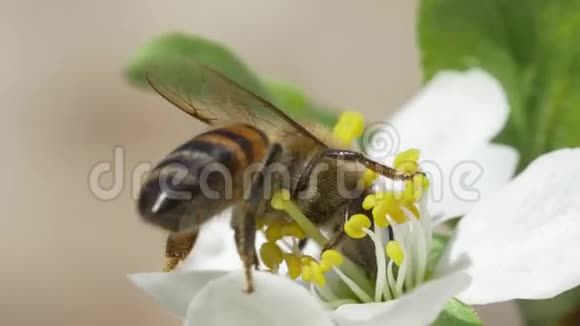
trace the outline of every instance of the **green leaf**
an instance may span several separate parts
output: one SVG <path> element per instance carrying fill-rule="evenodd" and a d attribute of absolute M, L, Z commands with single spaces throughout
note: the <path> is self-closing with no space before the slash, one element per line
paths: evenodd
<path fill-rule="evenodd" d="M 291 113 L 294 118 L 300 121 L 317 121 L 324 125 L 331 127 L 335 125 L 338 118 L 337 113 L 316 104 L 307 98 L 301 90 L 284 83 L 274 81 L 267 83 L 267 87 L 270 93 L 274 97 L 277 104 L 282 108 Z"/>
<path fill-rule="evenodd" d="M 199 95 L 199 91 L 203 89 L 200 85 L 202 77 L 198 72 L 186 68 L 188 60 L 207 65 L 218 71 L 254 93 L 272 102 L 295 119 L 307 121 L 314 121 L 330 127 L 336 123 L 337 113 L 315 104 L 307 98 L 301 90 L 281 83 L 271 83 L 265 86 L 238 57 L 225 47 L 217 43 L 198 36 L 180 33 L 169 33 L 158 37 L 146 44 L 137 51 L 130 61 L 125 71 L 125 75 L 132 84 L 139 87 L 148 87 L 145 75 L 154 62 L 156 73 L 162 74 L 166 80 L 183 86 L 181 90 L 193 96 Z"/>
<path fill-rule="evenodd" d="M 580 39 L 580 0 L 556 1 L 536 0 L 524 1 L 502 0 L 423 0 L 420 5 L 419 20 L 419 41 L 425 80 L 429 80 L 437 72 L 444 69 L 465 69 L 473 67 L 480 67 L 490 72 L 501 82 L 507 93 L 512 112 L 507 126 L 497 141 L 515 146 L 522 156 L 520 169 L 542 153 L 561 147 L 580 146 L 580 91 L 580 47 L 575 46 Z"/>
<path fill-rule="evenodd" d="M 125 73 L 130 82 L 137 86 L 146 87 L 145 72 L 147 71 L 149 64 L 152 60 L 162 63 L 166 58 L 171 69 L 173 69 L 175 64 L 176 58 L 183 58 L 185 63 L 188 58 L 193 59 L 198 63 L 207 65 L 215 69 L 256 94 L 270 100 L 270 95 L 260 81 L 241 60 L 226 48 L 212 41 L 193 35 L 178 33 L 169 33 L 158 37 L 141 47 L 130 60 Z"/>
<path fill-rule="evenodd" d="M 484 325 L 474 310 L 457 299 L 453 299 L 448 302 L 438 317 L 432 325 L 435 326 L 469 326 Z"/>

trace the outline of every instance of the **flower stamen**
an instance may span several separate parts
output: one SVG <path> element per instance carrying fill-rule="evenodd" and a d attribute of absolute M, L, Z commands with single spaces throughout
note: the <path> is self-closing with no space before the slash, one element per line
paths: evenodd
<path fill-rule="evenodd" d="M 350 146 L 356 138 L 360 137 L 364 131 L 365 126 L 363 117 L 361 113 L 350 111 L 346 111 L 339 116 L 338 121 L 334 128 L 333 132 L 334 136 L 340 140 L 345 146 Z"/>
<path fill-rule="evenodd" d="M 363 174 L 361 178 L 361 181 L 363 185 L 369 187 L 378 179 L 379 175 L 379 174 L 374 171 L 370 170 L 371 169 L 366 169 Z"/>
<path fill-rule="evenodd" d="M 351 216 L 344 226 L 344 230 L 346 234 L 350 237 L 355 239 L 359 239 L 363 238 L 368 234 L 363 230 L 371 227 L 371 221 L 366 215 L 362 214 L 356 214 Z"/>
<path fill-rule="evenodd" d="M 288 274 L 291 279 L 296 279 L 301 275 L 302 271 L 302 265 L 300 259 L 301 258 L 294 254 L 290 254 L 286 253 L 285 255 L 284 253 L 284 260 L 286 264 L 288 270 Z"/>
<path fill-rule="evenodd" d="M 398 242 L 393 240 L 392 240 L 387 243 L 385 250 L 388 257 L 392 259 L 397 266 L 401 266 L 403 262 L 404 258 L 404 255 L 402 250 Z"/>
<path fill-rule="evenodd" d="M 382 300 L 386 278 L 386 260 L 385 256 L 382 251 L 382 244 L 383 242 L 382 231 L 379 226 L 375 225 L 375 230 L 374 232 L 368 229 L 364 229 L 373 242 L 375 247 L 375 252 L 377 268 L 377 275 L 375 285 L 375 301 L 380 302 Z"/>
<path fill-rule="evenodd" d="M 417 173 L 419 168 L 417 163 L 420 154 L 419 150 L 415 149 L 409 149 L 398 154 L 395 158 L 394 164 L 394 168 L 402 173 L 411 174 Z"/>
<path fill-rule="evenodd" d="M 336 267 L 332 268 L 335 272 L 354 294 L 364 303 L 369 303 L 373 302 L 373 300 L 360 286 L 347 276 L 339 269 Z"/>
<path fill-rule="evenodd" d="M 260 257 L 263 262 L 269 269 L 273 271 L 277 271 L 280 265 L 284 259 L 283 253 L 280 247 L 276 243 L 272 242 L 266 242 L 261 245 L 259 252 Z"/>
<path fill-rule="evenodd" d="M 321 258 L 321 264 L 324 263 L 330 266 L 331 267 L 339 266 L 343 264 L 344 262 L 344 257 L 338 251 L 334 250 L 327 250 L 322 253 Z"/>
<path fill-rule="evenodd" d="M 274 192 L 271 202 L 271 206 L 276 209 L 285 211 L 304 232 L 304 235 L 314 240 L 322 247 L 326 244 L 328 240 L 321 232 L 302 212 L 290 199 L 290 194 L 288 190 L 284 189 Z"/>
<path fill-rule="evenodd" d="M 286 263 L 290 279 L 300 278 L 305 281 L 311 283 L 311 291 L 328 304 L 335 307 L 345 302 L 379 302 L 399 297 L 424 281 L 430 243 L 431 229 L 428 218 L 420 218 L 425 211 L 424 203 L 425 192 L 428 188 L 429 182 L 425 174 L 419 172 L 419 150 L 411 149 L 396 156 L 394 166 L 400 173 L 413 174 L 412 178 L 402 182 L 394 181 L 393 188 L 368 195 L 363 199 L 362 208 L 370 212 L 369 216 L 362 214 L 354 214 L 344 223 L 344 231 L 351 239 L 362 239 L 368 236 L 375 246 L 376 278 L 370 280 L 361 268 L 335 250 L 327 250 L 322 252 L 319 260 L 303 254 L 297 247 L 298 239 L 311 238 L 322 247 L 328 243 L 328 239 L 312 221 L 304 215 L 298 206 L 290 200 L 290 194 L 286 189 L 275 192 L 271 202 L 273 208 L 286 212 L 292 219 L 292 223 L 272 221 L 263 228 L 267 241 L 260 249 L 260 256 L 266 265 L 273 271 L 278 271 L 280 265 Z M 343 120 L 343 127 L 337 126 L 334 131 L 342 135 L 344 142 L 353 142 L 357 132 L 345 131 L 349 128 Z M 367 169 L 359 181 L 369 186 L 377 180 L 377 174 Z M 334 286 L 325 287 L 332 279 L 326 274 L 331 271 L 335 273 L 343 287 L 344 292 Z M 389 228 L 389 235 L 385 240 L 386 234 L 385 228 Z M 288 251 L 283 244 L 290 243 Z M 358 124 L 353 119 L 356 129 Z M 349 120 L 348 116 L 342 119 Z"/>

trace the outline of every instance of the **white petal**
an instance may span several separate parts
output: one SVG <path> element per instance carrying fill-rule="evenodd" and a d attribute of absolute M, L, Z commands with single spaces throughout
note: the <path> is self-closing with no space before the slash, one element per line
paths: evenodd
<path fill-rule="evenodd" d="M 580 256 L 577 251 L 580 246 L 580 188 L 577 183 L 580 178 L 580 149 L 564 149 L 544 155 L 533 162 L 525 171 L 496 194 L 478 205 L 462 219 L 446 253 L 441 261 L 438 273 L 445 273 L 447 268 L 461 255 L 467 255 L 473 263 L 468 270 L 473 279 L 471 286 L 457 297 L 469 304 L 482 304 L 519 298 L 532 299 L 548 298 L 580 284 Z"/>
<path fill-rule="evenodd" d="M 185 317 L 189 303 L 200 290 L 212 280 L 223 276 L 226 272 L 219 272 L 201 271 L 197 272 L 191 271 L 174 271 L 176 272 L 141 273 L 128 275 L 128 277 L 135 285 L 154 298 L 156 302 L 164 306 L 169 310 L 178 316 Z"/>
<path fill-rule="evenodd" d="M 365 304 L 356 304 L 344 305 L 340 307 L 335 311 L 334 316 L 340 326 L 387 325 L 423 326 L 429 324 L 436 319 L 445 304 L 457 294 L 468 286 L 470 278 L 464 271 L 457 271 L 438 279 L 430 281 L 422 285 L 418 288 L 396 300 L 381 303 Z"/>
<path fill-rule="evenodd" d="M 477 203 L 494 194 L 510 180 L 515 172 L 518 160 L 518 154 L 512 147 L 496 144 L 486 144 L 475 149 L 470 155 L 458 156 L 452 161 L 447 161 L 440 164 L 433 162 L 422 162 L 422 167 L 429 175 L 431 182 L 429 193 L 429 207 L 430 213 L 434 218 L 434 224 L 436 225 L 454 217 L 464 215 Z"/>
<path fill-rule="evenodd" d="M 190 304 L 185 325 L 202 325 L 207 326 L 220 325 L 253 326 L 257 325 L 280 326 L 313 325 L 332 326 L 332 322 L 328 313 L 323 309 L 315 298 L 304 288 L 288 279 L 267 273 L 254 273 L 256 289 L 250 296 L 242 292 L 245 282 L 242 272 L 233 272 L 225 276 L 213 281 L 200 292 Z"/>
<path fill-rule="evenodd" d="M 507 119 L 509 110 L 507 99 L 499 82 L 486 72 L 479 69 L 473 69 L 465 72 L 445 71 L 437 74 L 415 98 L 406 105 L 386 124 L 370 126 L 366 134 L 373 142 L 365 141 L 364 147 L 368 155 L 374 159 L 384 161 L 386 155 L 411 148 L 419 148 L 422 152 L 422 158 L 437 161 L 452 157 L 458 153 L 470 153 L 474 147 L 486 143 L 501 131 Z"/>
<path fill-rule="evenodd" d="M 242 264 L 237 251 L 234 239 L 234 232 L 230 225 L 231 210 L 228 210 L 223 213 L 211 219 L 203 225 L 198 238 L 192 252 L 179 269 L 213 270 L 233 270 L 242 268 Z"/>

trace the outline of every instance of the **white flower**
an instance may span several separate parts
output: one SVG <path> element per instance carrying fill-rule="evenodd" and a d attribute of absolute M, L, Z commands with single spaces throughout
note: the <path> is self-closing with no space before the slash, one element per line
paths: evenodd
<path fill-rule="evenodd" d="M 466 72 L 445 71 L 436 75 L 419 94 L 392 117 L 389 122 L 390 126 L 383 127 L 367 144 L 367 155 L 376 160 L 389 162 L 393 156 L 384 158 L 385 153 L 395 154 L 400 150 L 415 148 L 420 150 L 422 159 L 421 164 L 422 169 L 429 174 L 432 181 L 429 209 L 434 218 L 435 225 L 451 218 L 463 215 L 475 204 L 494 192 L 507 182 L 514 174 L 518 159 L 517 153 L 512 147 L 489 143 L 503 128 L 508 117 L 509 109 L 507 99 L 499 83 L 490 74 L 478 69 L 473 69 Z"/>
<path fill-rule="evenodd" d="M 514 299 L 539 299 L 550 298 L 580 284 L 580 256 L 575 250 L 580 247 L 580 187 L 576 184 L 580 177 L 580 148 L 559 150 L 541 156 L 516 178 L 480 204 L 476 205 L 460 222 L 446 253 L 440 263 L 438 273 L 445 274 L 449 265 L 464 255 L 471 257 L 472 262 L 467 271 L 472 278 L 470 286 L 459 294 L 458 298 L 469 304 L 483 304 Z"/>
<path fill-rule="evenodd" d="M 434 319 L 439 313 L 442 306 L 467 284 L 468 278 L 462 271 L 449 275 L 445 279 L 435 280 L 426 284 L 412 293 L 393 301 L 376 304 L 346 305 L 335 311 L 330 311 L 323 308 L 316 298 L 303 287 L 286 278 L 263 272 L 255 272 L 256 292 L 248 296 L 241 291 L 245 281 L 242 273 L 238 271 L 226 273 L 216 272 L 177 271 L 170 273 L 152 273 L 134 274 L 130 276 L 132 281 L 148 293 L 158 302 L 178 316 L 185 319 L 185 325 L 234 325 L 245 326 L 266 325 L 271 326 L 334 325 L 334 320 L 340 325 L 376 325 L 375 320 L 387 321 L 395 325 L 425 325 Z"/>
<path fill-rule="evenodd" d="M 177 268 L 188 270 L 233 270 L 242 268 L 242 264 L 237 253 L 234 237 L 234 232 L 230 225 L 231 209 L 211 219 L 204 224 L 196 242 L 194 250 L 195 254 L 189 255 L 185 262 Z"/>
<path fill-rule="evenodd" d="M 169 273 L 147 273 L 130 275 L 133 282 L 191 325 L 334 325 L 375 325 L 379 323 L 398 325 L 425 325 L 434 320 L 446 302 L 455 296 L 469 304 L 494 302 L 520 298 L 536 299 L 550 297 L 580 284 L 580 256 L 573 251 L 580 246 L 580 228 L 580 191 L 575 182 L 580 176 L 580 149 L 560 150 L 540 157 L 519 176 L 505 185 L 515 168 L 516 154 L 507 147 L 489 144 L 489 140 L 501 129 L 505 120 L 507 105 L 501 89 L 495 80 L 479 70 L 465 73 L 444 73 L 436 77 L 417 99 L 393 119 L 393 124 L 401 134 L 401 148 L 417 147 L 423 150 L 423 157 L 441 164 L 443 171 L 449 171 L 463 158 L 470 158 L 484 166 L 481 182 L 486 181 L 478 201 L 468 205 L 452 198 L 446 205 L 431 204 L 438 214 L 431 220 L 425 208 L 421 208 L 421 218 L 418 222 L 409 212 L 405 212 L 411 222 L 393 227 L 395 238 L 401 245 L 405 259 L 410 265 L 403 275 L 414 278 L 412 291 L 395 295 L 396 299 L 386 302 L 362 304 L 345 304 L 334 310 L 327 310 L 302 286 L 285 278 L 264 273 L 255 273 L 256 292 L 249 297 L 241 292 L 244 280 L 240 272 L 180 271 Z M 422 275 L 424 268 L 421 262 L 430 246 L 430 224 L 442 221 L 445 217 L 463 214 L 471 205 L 475 206 L 462 219 L 431 280 L 425 282 Z M 423 140 L 414 133 L 420 130 L 433 133 L 432 139 Z M 468 257 L 471 263 L 466 269 L 459 268 L 462 257 Z M 439 146 L 443 151 L 430 151 L 428 146 Z M 439 121 L 447 122 L 439 127 L 435 126 Z M 238 260 L 233 251 L 231 259 Z"/>

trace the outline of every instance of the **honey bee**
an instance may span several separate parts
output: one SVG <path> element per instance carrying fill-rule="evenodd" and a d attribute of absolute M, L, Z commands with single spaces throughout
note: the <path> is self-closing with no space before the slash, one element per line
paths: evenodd
<path fill-rule="evenodd" d="M 314 224 L 332 231 L 334 235 L 324 249 L 337 248 L 346 256 L 372 274 L 376 271 L 373 243 L 367 238 L 356 240 L 345 237 L 342 227 L 349 216 L 361 212 L 361 202 L 370 189 L 361 186 L 361 177 L 366 168 L 395 180 L 404 180 L 414 177 L 369 159 L 361 153 L 346 147 L 327 129 L 316 125 L 300 124 L 267 100 L 257 95 L 214 69 L 191 60 L 184 63 L 182 59 L 176 59 L 176 65 L 171 73 L 167 73 L 167 61 L 159 65 L 151 64 L 146 74 L 147 81 L 156 92 L 186 113 L 212 128 L 177 147 L 150 172 L 142 186 L 138 200 L 138 212 L 145 221 L 170 232 L 166 245 L 167 271 L 171 270 L 191 252 L 202 224 L 227 208 L 232 208 L 232 225 L 239 254 L 245 270 L 247 294 L 253 292 L 252 268 L 259 266 L 255 248 L 256 218 L 291 222 L 290 218 L 282 211 L 274 210 L 269 204 L 273 191 L 284 188 L 290 191 L 291 199 Z M 285 167 L 284 174 L 269 178 L 272 167 Z M 254 172 L 249 179 L 247 171 L 252 165 Z M 339 177 L 344 185 L 343 189 L 337 186 Z"/>

